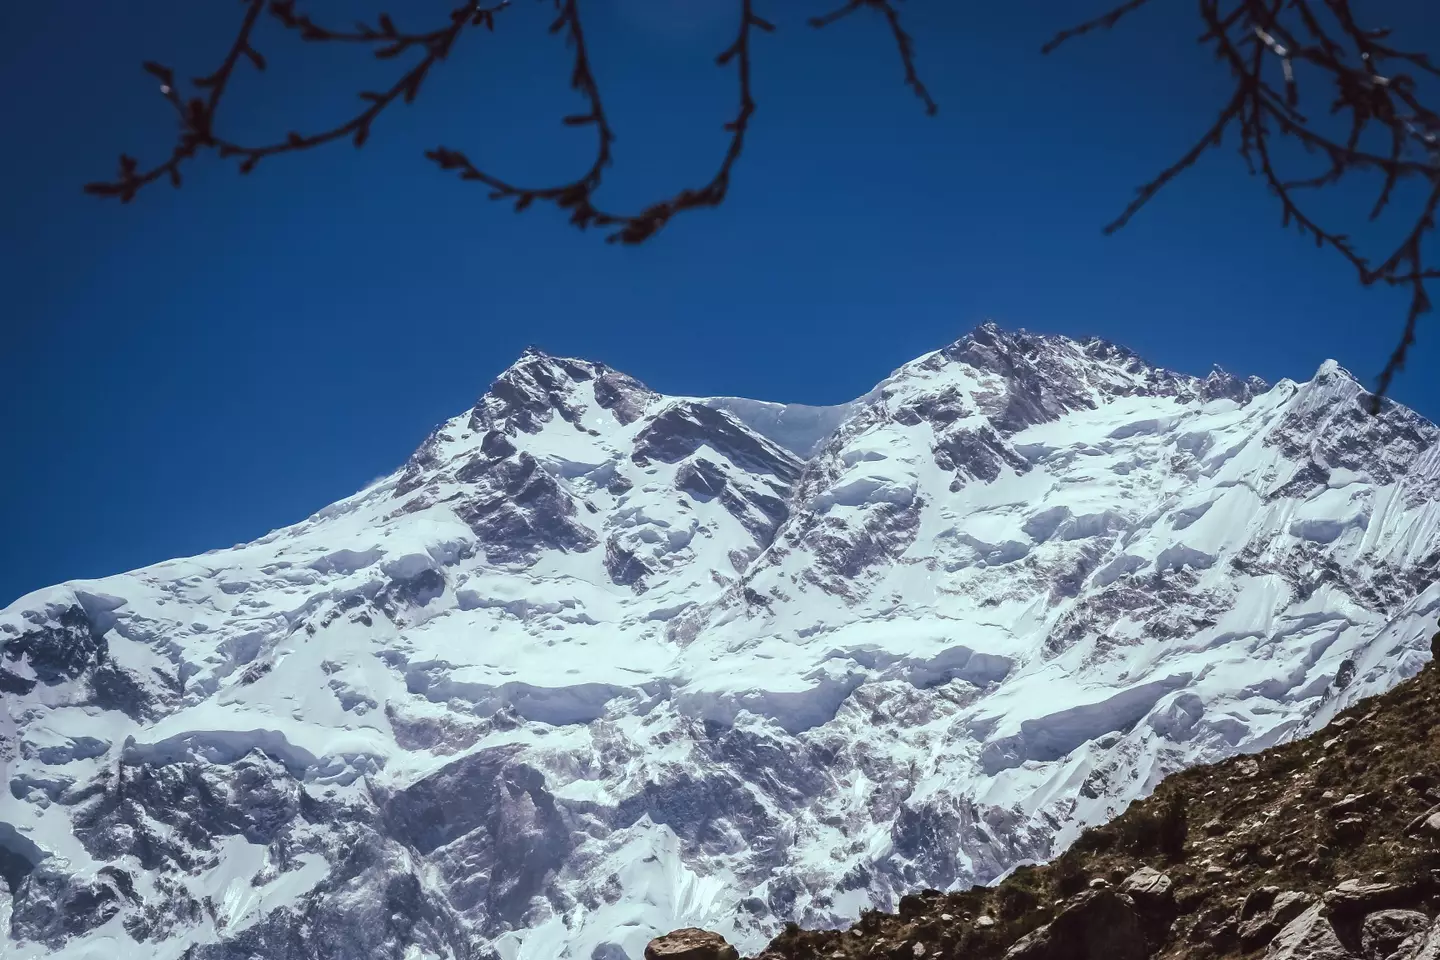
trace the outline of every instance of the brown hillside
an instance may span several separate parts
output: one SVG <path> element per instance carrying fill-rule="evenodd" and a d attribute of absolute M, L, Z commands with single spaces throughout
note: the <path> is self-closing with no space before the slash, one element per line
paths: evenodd
<path fill-rule="evenodd" d="M 1023 868 L 996 886 L 957 893 L 926 891 L 902 898 L 898 914 L 868 912 L 850 930 L 806 931 L 792 926 L 771 942 L 756 960 L 965 958 L 969 960 L 1141 960 L 1145 958 L 1314 957 L 1374 960 L 1434 960 L 1440 956 L 1440 924 L 1427 934 L 1440 908 L 1440 669 L 1429 665 L 1420 675 L 1384 695 L 1357 704 L 1311 738 L 1177 774 L 1110 824 L 1088 830 L 1066 854 L 1047 866 Z M 665 956 L 663 938 L 652 945 L 652 956 Z M 684 953 L 702 960 L 710 954 Z"/>

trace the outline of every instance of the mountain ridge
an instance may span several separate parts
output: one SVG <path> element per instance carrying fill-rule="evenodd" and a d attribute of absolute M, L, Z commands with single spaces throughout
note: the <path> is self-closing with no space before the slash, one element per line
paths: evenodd
<path fill-rule="evenodd" d="M 788 922 L 833 926 L 921 887 L 964 887 L 1059 853 L 1087 825 L 1107 820 L 1176 769 L 1284 742 L 1420 669 L 1425 621 L 1440 603 L 1440 453 L 1435 426 L 1393 403 L 1371 418 L 1362 386 L 1332 362 L 1305 384 L 1172 374 L 1106 342 L 1006 332 L 990 325 L 901 367 L 859 400 L 830 409 L 663 395 L 602 364 L 528 351 L 468 410 L 441 424 L 394 473 L 301 521 L 234 548 L 35 592 L 0 611 L 1 834 L 16 956 L 66 957 L 105 947 L 191 960 L 280 955 L 636 959 L 654 933 L 693 922 L 756 949 Z"/>

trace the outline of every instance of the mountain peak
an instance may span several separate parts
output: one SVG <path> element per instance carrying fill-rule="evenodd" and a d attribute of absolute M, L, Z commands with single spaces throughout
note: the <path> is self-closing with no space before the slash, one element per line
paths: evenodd
<path fill-rule="evenodd" d="M 611 411 L 622 423 L 632 421 L 646 405 L 657 396 L 642 383 L 601 363 L 579 359 L 553 356 L 535 347 L 527 347 L 519 359 L 499 375 L 472 410 L 470 430 L 499 429 L 507 433 L 515 432 L 534 433 L 555 414 L 578 426 L 581 413 L 592 404 Z"/>
<path fill-rule="evenodd" d="M 1312 379 L 1318 381 L 1323 381 L 1337 377 L 1343 378 L 1363 387 L 1359 379 L 1349 370 L 1333 359 L 1325 359 L 1317 369 Z"/>
<path fill-rule="evenodd" d="M 1257 377 L 1241 379 L 1220 370 L 1204 378 L 1182 374 L 1152 364 L 1128 348 L 1095 336 L 1080 340 L 1061 335 L 1033 333 L 1023 329 L 1008 331 L 991 321 L 977 327 L 935 355 L 917 362 L 918 371 L 945 361 L 956 362 L 997 380 L 988 388 L 982 410 L 1003 433 L 1012 433 L 1028 426 L 1052 420 L 1068 412 L 1091 409 L 1120 397 L 1154 397 L 1181 402 L 1227 399 L 1244 405 L 1269 387 Z"/>
<path fill-rule="evenodd" d="M 1167 372 L 1108 342 L 1011 332 L 989 325 L 904 366 L 858 402 L 823 409 L 659 394 L 604 365 L 528 350 L 471 409 L 444 423 L 402 469 L 308 519 L 248 544 L 25 597 L 0 614 L 0 931 L 7 955 L 231 958 L 472 956 L 640 959 L 650 936 L 684 926 L 712 926 L 750 952 L 791 923 L 835 927 L 917 890 L 981 887 L 1023 862 L 1053 859 L 1082 831 L 1142 797 L 1168 772 L 1252 751 L 1316 729 L 1350 703 L 1418 670 L 1440 601 L 1440 453 L 1434 428 L 1393 414 L 1370 418 L 1336 386 L 1278 390 L 1245 405 L 1246 382 L 1218 370 L 1201 379 Z"/>

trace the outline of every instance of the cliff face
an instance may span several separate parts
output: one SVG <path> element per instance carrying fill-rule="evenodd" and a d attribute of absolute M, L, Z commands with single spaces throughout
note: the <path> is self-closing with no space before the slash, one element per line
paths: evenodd
<path fill-rule="evenodd" d="M 1331 363 L 1305 383 L 1191 377 L 1156 368 L 1116 345 L 984 328 L 906 365 L 850 405 L 810 409 L 734 398 L 666 397 L 601 364 L 530 352 L 501 374 L 473 407 L 441 425 L 395 473 L 301 522 L 244 545 L 37 592 L 0 611 L 0 872 L 8 889 L 7 957 L 358 958 L 636 959 L 657 932 L 708 926 L 754 954 L 789 923 L 835 928 L 920 889 L 959 890 L 1061 853 L 1086 826 L 1107 821 L 1174 771 L 1305 736 L 1355 700 L 1417 673 L 1440 601 L 1440 431 L 1395 404 L 1371 418 L 1360 385 Z"/>

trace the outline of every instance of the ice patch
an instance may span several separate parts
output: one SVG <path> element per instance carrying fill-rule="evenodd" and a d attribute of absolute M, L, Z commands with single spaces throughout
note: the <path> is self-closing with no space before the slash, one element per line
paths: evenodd
<path fill-rule="evenodd" d="M 1163 433 L 1173 425 L 1173 418 L 1151 418 L 1134 421 L 1116 428 L 1107 435 L 1108 439 L 1117 440 L 1128 439 L 1138 435 L 1149 435 Z"/>
<path fill-rule="evenodd" d="M 1179 531 L 1186 529 L 1206 514 L 1214 504 L 1215 500 L 1210 500 L 1200 504 L 1174 510 L 1170 513 L 1172 529 Z"/>
<path fill-rule="evenodd" d="M 1019 733 L 986 744 L 981 754 L 981 764 L 987 775 L 994 776 L 1003 770 L 1031 761 L 1047 762 L 1060 759 L 1083 744 L 1111 732 L 1128 730 L 1145 717 L 1165 693 L 1190 684 L 1193 674 L 1182 673 L 1123 690 L 1101 701 L 1078 705 L 1040 717 L 1021 721 Z"/>
<path fill-rule="evenodd" d="M 1061 540 L 1070 541 L 1103 536 L 1111 532 L 1125 530 L 1130 526 L 1130 521 L 1122 514 L 1112 509 L 1099 512 L 1072 516 L 1058 527 L 1054 534 Z"/>
<path fill-rule="evenodd" d="M 21 869 L 27 873 L 51 854 L 25 835 L 19 832 L 12 824 L 0 820 L 0 850 L 19 859 L 25 866 Z M 8 936 L 8 930 L 0 932 Z M 7 877 L 7 881 L 15 878 Z M 12 893 L 14 888 L 12 881 Z"/>
<path fill-rule="evenodd" d="M 888 503 L 903 505 L 911 503 L 916 495 L 914 486 L 894 477 L 883 475 L 861 475 L 842 480 L 814 498 L 811 508 L 817 512 L 827 512 L 832 506 L 857 507 L 872 503 Z"/>
<path fill-rule="evenodd" d="M 351 574 L 374 564 L 384 556 L 384 551 L 377 547 L 361 551 L 343 549 L 332 552 L 318 558 L 307 564 L 308 567 L 322 574 Z"/>
<path fill-rule="evenodd" d="M 727 411 L 761 435 L 801 457 L 807 458 L 813 455 L 841 424 L 859 408 L 865 398 L 836 406 L 810 406 L 799 404 L 779 404 L 740 398 L 706 398 L 700 402 L 715 409 Z"/>
<path fill-rule="evenodd" d="M 215 764 L 233 764 L 256 749 L 285 765 L 294 776 L 300 777 L 318 760 L 314 754 L 291 743 L 283 732 L 275 730 L 254 729 L 243 731 L 232 730 L 190 731 L 150 744 L 137 742 L 133 737 L 126 737 L 122 755 L 124 762 L 131 764 L 148 763 L 159 766 L 190 761 L 199 758 Z"/>
<path fill-rule="evenodd" d="M 1052 538 L 1062 523 L 1071 517 L 1072 513 L 1069 507 L 1063 505 L 1046 509 L 1029 517 L 1022 526 L 1023 531 L 1037 543 L 1046 541 Z"/>
<path fill-rule="evenodd" d="M 393 580 L 407 580 L 412 579 L 426 570 L 434 569 L 436 563 L 428 551 L 424 552 L 408 553 L 389 560 L 382 564 L 381 568 L 385 575 Z"/>
<path fill-rule="evenodd" d="M 64 742 L 36 747 L 35 754 L 41 763 L 48 765 L 61 765 L 80 760 L 103 756 L 110 748 L 110 742 L 87 736 L 81 736 L 76 738 L 65 738 Z"/>
<path fill-rule="evenodd" d="M 1322 544 L 1329 544 L 1335 542 L 1348 530 L 1354 528 L 1363 528 L 1369 523 L 1369 517 L 1365 515 L 1356 515 L 1346 518 L 1324 518 L 1296 519 L 1290 524 L 1289 533 L 1300 539 Z"/>
<path fill-rule="evenodd" d="M 1180 742 L 1188 739 L 1205 713 L 1204 701 L 1194 693 L 1183 692 L 1169 698 L 1168 702 L 1163 699 L 1150 714 L 1148 720 L 1150 727 L 1159 735 L 1173 741 Z"/>
<path fill-rule="evenodd" d="M 550 687 L 517 681 L 495 684 L 464 680 L 467 670 L 457 670 L 446 664 L 412 664 L 405 675 L 409 692 L 422 695 L 433 702 L 464 701 L 479 716 L 490 716 L 507 708 L 528 721 L 556 726 L 591 723 L 605 716 L 607 704 L 619 697 L 645 699 L 639 688 L 588 682 Z"/>
<path fill-rule="evenodd" d="M 1100 587 L 1106 586 L 1115 581 L 1146 566 L 1148 561 L 1139 556 L 1126 554 L 1118 557 L 1103 567 L 1094 575 L 1093 580 L 1095 586 Z"/>
<path fill-rule="evenodd" d="M 1010 658 L 993 654 L 979 653 L 964 645 L 948 647 L 929 657 L 901 655 L 873 645 L 846 649 L 832 649 L 825 654 L 827 660 L 849 661 L 870 671 L 874 680 L 901 680 L 921 689 L 927 689 L 959 679 L 980 687 L 1001 681 L 1010 673 L 1014 665 Z"/>
<path fill-rule="evenodd" d="M 799 734 L 833 720 L 841 705 L 867 678 L 864 671 L 830 667 L 814 670 L 797 685 L 788 683 L 791 688 L 766 689 L 759 687 L 737 690 L 720 690 L 697 687 L 682 690 L 674 698 L 675 709 L 684 715 L 733 727 L 743 712 L 772 720 L 789 734 Z"/>

